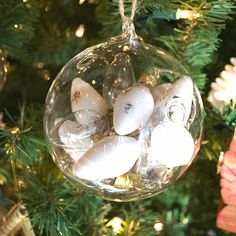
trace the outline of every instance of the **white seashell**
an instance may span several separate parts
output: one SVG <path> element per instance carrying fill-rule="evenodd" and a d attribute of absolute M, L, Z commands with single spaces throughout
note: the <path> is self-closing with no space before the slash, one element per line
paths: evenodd
<path fill-rule="evenodd" d="M 74 113 L 73 113 L 76 118 L 76 120 L 79 124 L 83 125 L 87 125 L 94 122 L 99 120 L 102 119 L 103 114 L 97 112 L 97 111 L 85 109 L 84 110 L 80 110 Z"/>
<path fill-rule="evenodd" d="M 112 178 L 120 176 L 128 172 L 132 168 L 139 156 L 139 150 L 136 139 L 131 137 L 117 136 L 112 136 L 104 138 L 97 143 L 91 148 L 75 163 L 73 167 L 74 173 L 77 177 L 88 180 L 103 179 Z"/>
<path fill-rule="evenodd" d="M 117 99 L 115 104 L 114 109 L 113 123 L 115 131 L 120 135 L 126 135 L 138 129 L 142 129 L 145 126 L 153 112 L 154 106 L 154 102 L 153 97 L 149 89 L 143 86 L 138 86 L 136 87 L 132 87 L 125 90 L 119 95 Z"/>
<path fill-rule="evenodd" d="M 79 122 L 68 119 L 63 122 L 62 121 L 58 130 L 58 135 L 60 140 L 62 144 L 58 143 L 58 145 L 62 147 L 65 151 L 67 153 L 73 158 L 71 159 L 77 160 L 96 142 L 105 136 L 108 136 L 110 128 L 108 119 L 104 115 L 103 117 L 95 116 L 95 114 L 99 114 L 96 112 L 92 112 L 92 111 L 88 113 L 91 115 L 89 121 L 87 120 L 88 123 L 83 125 Z M 80 117 L 84 117 L 80 114 L 84 114 L 83 109 L 75 113 Z M 87 114 L 88 112 L 84 113 Z"/>
<path fill-rule="evenodd" d="M 165 99 L 159 102 L 157 101 L 156 106 L 155 104 L 154 120 L 156 123 L 165 122 L 171 121 L 171 122 L 185 126 L 187 122 L 191 112 L 191 109 L 193 97 L 193 83 L 190 77 L 186 76 L 183 76 L 183 77 L 176 81 L 168 91 Z"/>
<path fill-rule="evenodd" d="M 99 113 L 103 115 L 107 114 L 107 105 L 105 101 L 101 95 L 91 86 L 86 82 L 79 78 L 75 78 L 72 82 L 71 91 L 71 104 L 72 112 L 75 112 L 79 110 L 85 109 L 97 111 Z M 77 120 L 77 116 L 75 116 L 76 118 Z"/>
<path fill-rule="evenodd" d="M 67 120 L 63 122 L 58 131 L 58 134 L 62 143 L 66 145 L 67 147 L 82 146 L 86 142 L 93 143 L 92 139 L 90 137 L 96 133 L 96 127 L 90 126 L 81 126 L 78 122 L 69 120 Z"/>
<path fill-rule="evenodd" d="M 172 87 L 172 84 L 168 83 L 164 83 L 164 84 L 159 85 L 155 87 L 151 90 L 154 100 L 155 104 L 157 102 L 159 102 L 164 99 L 167 95 L 168 90 Z"/>
<path fill-rule="evenodd" d="M 95 129 L 89 129 L 87 126 L 86 128 L 82 126 L 77 122 L 69 120 L 67 120 L 61 125 L 58 131 L 58 134 L 60 139 L 63 144 L 62 147 L 67 154 L 74 160 L 77 161 L 94 143 L 92 136 L 95 132 Z"/>
<path fill-rule="evenodd" d="M 84 145 L 84 149 L 77 148 L 73 147 L 75 148 L 63 148 L 65 152 L 69 155 L 71 159 L 73 159 L 74 162 L 78 161 L 87 151 L 91 146 L 90 144 L 89 146 L 85 147 Z"/>
<path fill-rule="evenodd" d="M 151 147 L 150 149 L 151 159 L 159 161 L 162 164 L 172 167 L 186 165 L 191 161 L 194 153 L 194 142 L 192 137 L 190 133 L 185 128 L 180 126 L 173 123 L 164 123 L 159 125 L 153 130 L 151 138 Z"/>

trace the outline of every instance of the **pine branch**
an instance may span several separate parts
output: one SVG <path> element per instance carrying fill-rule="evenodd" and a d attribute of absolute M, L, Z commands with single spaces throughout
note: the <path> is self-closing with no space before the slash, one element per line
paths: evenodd
<path fill-rule="evenodd" d="M 222 118 L 225 124 L 230 127 L 234 128 L 236 125 L 236 104 L 235 104 L 231 101 L 229 105 L 225 107 L 222 115 Z"/>
<path fill-rule="evenodd" d="M 102 0 L 97 7 L 96 12 L 96 16 L 98 20 L 102 25 L 102 29 L 100 33 L 100 34 L 104 40 L 112 36 L 119 35 L 121 32 L 121 20 L 120 15 L 118 9 L 118 4 L 116 0 L 115 0 L 111 3 L 105 0 Z M 176 8 L 176 1 L 167 0 L 169 1 L 163 1 L 159 0 L 154 2 L 150 0 L 140 1 L 142 0 L 138 1 L 138 6 L 139 6 L 135 19 L 137 19 L 138 24 L 140 24 L 140 18 L 145 19 L 145 23 L 146 22 L 150 21 L 149 16 L 152 12 L 158 9 L 161 10 L 159 9 L 166 11 L 171 11 Z M 129 15 L 131 11 L 131 1 L 123 1 L 127 4 L 125 6 L 126 14 Z M 109 15 L 103 14 L 104 11 L 111 12 Z M 142 22 L 142 27 L 144 27 L 144 25 Z"/>
<path fill-rule="evenodd" d="M 76 203 L 76 198 L 73 192 L 73 187 L 67 188 L 66 186 L 66 182 L 62 180 L 60 181 L 55 181 L 55 176 L 53 176 L 50 173 L 44 181 L 40 181 L 36 175 L 30 175 L 30 177 L 26 178 L 27 186 L 22 192 L 22 199 L 24 200 L 26 208 L 27 208 L 34 228 L 39 231 L 40 235 L 75 235 L 72 233 L 76 233 L 77 235 L 81 235 L 81 232 L 79 231 L 71 220 L 71 213 L 73 214 Z"/>
<path fill-rule="evenodd" d="M 110 208 L 109 204 L 100 205 L 103 203 L 101 199 L 98 199 L 77 189 L 66 180 L 63 178 L 58 176 L 57 170 L 53 173 L 45 174 L 47 172 L 44 168 L 43 162 L 41 168 L 37 170 L 37 174 L 29 173 L 22 173 L 26 186 L 21 192 L 23 200 L 27 208 L 34 228 L 39 231 L 39 235 L 66 235 L 70 236 L 75 235 L 96 235 L 99 230 L 99 225 L 104 222 L 104 218 Z"/>
<path fill-rule="evenodd" d="M 84 46 L 85 41 L 81 39 L 76 38 L 74 34 L 75 29 L 71 29 L 70 27 L 65 25 L 63 21 L 58 20 L 58 11 L 63 11 L 64 3 L 58 4 L 58 0 L 54 5 L 57 5 L 53 12 L 54 12 L 56 21 L 52 23 L 53 16 L 44 10 L 50 8 L 47 5 L 39 4 L 37 0 L 29 0 L 25 2 L 18 0 L 11 0 L 6 3 L 2 3 L 0 6 L 0 48 L 5 49 L 10 57 L 24 62 L 29 64 L 32 63 L 34 64 L 41 63 L 48 65 L 60 66 L 64 64 L 72 57 L 76 55 Z M 52 22 L 49 25 L 48 22 Z"/>
<path fill-rule="evenodd" d="M 27 118 L 25 115 L 25 111 L 24 106 L 21 110 L 21 115 L 18 120 L 15 121 L 11 116 L 11 115 L 7 113 L 9 117 L 12 121 L 12 128 L 8 127 L 7 129 L 0 129 L 0 144 L 5 153 L 4 153 L 9 159 L 17 163 L 22 164 L 25 166 L 33 165 L 38 162 L 38 158 L 40 157 L 42 150 L 46 149 L 45 141 L 41 137 L 33 135 L 32 131 L 31 126 L 25 127 L 24 123 Z"/>
<path fill-rule="evenodd" d="M 30 0 L 24 3 L 19 0 L 9 0 L 7 1 L 2 1 L 0 4 L 0 48 L 6 49 L 11 57 L 13 58 L 17 57 L 19 52 L 23 50 L 23 46 L 28 42 L 29 42 L 32 36 L 33 32 L 33 26 L 37 21 L 39 17 L 39 11 L 41 7 L 37 0 Z"/>
<path fill-rule="evenodd" d="M 176 31 L 170 39 L 168 36 L 161 36 L 159 40 L 171 51 L 171 53 L 181 60 L 183 64 L 187 67 L 189 72 L 193 78 L 196 82 L 200 90 L 203 91 L 205 87 L 207 80 L 203 72 L 201 75 L 201 70 L 208 64 L 212 61 L 212 54 L 219 48 L 220 42 L 219 35 L 225 27 L 225 21 L 229 19 L 235 8 L 234 1 L 222 0 L 220 1 L 208 1 L 210 2 L 202 1 L 194 1 L 190 3 L 179 1 L 179 8 L 188 10 L 193 11 L 199 14 L 199 18 L 193 20 L 185 21 L 185 24 L 181 24 Z M 192 71 L 197 71 L 198 69 L 198 73 L 192 76 Z"/>
<path fill-rule="evenodd" d="M 205 108 L 205 109 L 207 116 L 205 117 L 204 128 L 205 131 L 203 135 L 203 140 L 201 148 L 199 154 L 199 156 L 212 160 L 216 163 L 217 162 L 221 152 L 225 150 L 226 150 L 228 144 L 232 136 L 232 130 L 229 129 L 225 124 L 218 110 L 212 108 L 209 103 L 206 103 Z M 224 135 L 221 134 L 223 133 Z"/>
<path fill-rule="evenodd" d="M 10 187 L 12 183 L 8 162 L 13 159 L 16 164 L 18 179 L 22 181 L 21 192 L 23 200 L 28 210 L 36 232 L 40 235 L 87 235 L 91 236 L 104 235 L 115 235 L 111 220 L 115 217 L 120 217 L 122 221 L 122 231 L 116 235 L 154 236 L 158 234 L 153 227 L 156 222 L 162 222 L 164 227 L 159 235 L 207 235 L 212 228 L 218 236 L 218 232 L 215 228 L 215 216 L 219 198 L 218 181 L 216 174 L 216 163 L 220 151 L 226 147 L 231 135 L 231 130 L 227 128 L 221 118 L 217 116 L 207 107 L 207 113 L 204 140 L 199 158 L 188 171 L 183 179 L 176 182 L 174 186 L 156 197 L 139 202 L 123 204 L 109 203 L 85 193 L 69 183 L 53 163 L 46 150 L 43 138 L 42 126 L 43 106 L 39 105 L 22 108 L 16 120 L 9 116 L 8 130 L 0 130 L 0 145 L 6 152 L 1 153 L 0 162 L 4 169 L 0 169 L 0 179 Z M 136 27 L 139 34 L 144 38 L 146 42 L 159 45 L 161 41 L 166 48 L 185 65 L 200 88 L 204 89 L 207 77 L 203 70 L 205 66 L 212 61 L 212 53 L 216 51 L 220 44 L 218 37 L 225 25 L 225 21 L 232 12 L 234 1 L 205 1 L 201 0 L 187 1 L 159 1 L 144 0 L 135 19 Z M 15 68 L 14 75 L 9 81 L 17 87 L 17 91 L 23 87 L 29 89 L 28 94 L 36 94 L 36 90 L 40 87 L 40 93 L 44 94 L 49 82 L 36 84 L 38 76 L 31 72 L 35 70 L 35 63 L 42 62 L 46 65 L 61 65 L 83 46 L 92 42 L 88 37 L 78 41 L 72 34 L 80 22 L 73 18 L 68 24 L 63 22 L 70 14 L 66 12 L 69 6 L 73 8 L 79 2 L 49 0 L 44 3 L 49 4 L 52 10 L 46 15 L 45 6 L 33 7 L 32 12 L 16 13 L 14 6 L 21 1 L 10 0 L 0 4 L 0 22 L 6 22 L 6 27 L 0 27 L 0 33 L 6 30 L 5 39 L 0 36 L 0 46 L 8 50 L 11 57 L 18 60 L 13 62 Z M 94 42 L 108 38 L 121 32 L 120 18 L 115 1 L 103 1 L 97 1 L 97 16 L 103 27 L 99 38 L 94 37 Z M 177 8 L 193 11 L 197 10 L 201 16 L 193 20 L 177 20 L 172 17 Z M 28 31 L 19 31 L 17 35 L 14 30 L 7 31 L 9 19 L 9 27 L 13 24 L 28 17 L 28 21 L 24 21 Z M 22 95 L 14 92 L 8 94 L 5 107 L 14 102 L 12 110 L 16 111 L 15 102 Z M 234 108 L 230 107 L 225 114 L 226 121 L 231 124 L 234 119 Z M 11 17 L 6 17 L 5 9 L 12 10 Z M 33 16 L 35 11 L 40 13 L 40 18 Z M 91 31 L 97 28 L 90 23 Z M 169 13 L 160 16 L 160 11 Z M 20 128 L 17 132 L 9 128 Z M 30 101 L 40 100 L 37 96 Z M 227 235 L 220 231 L 219 235 Z M 54 23 L 48 26 L 49 21 Z M 128 6 L 127 13 L 131 10 Z"/>

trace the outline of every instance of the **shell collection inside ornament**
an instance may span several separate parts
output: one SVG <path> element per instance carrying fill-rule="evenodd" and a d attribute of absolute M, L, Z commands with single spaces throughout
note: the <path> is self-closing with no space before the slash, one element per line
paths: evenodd
<path fill-rule="evenodd" d="M 68 178 L 80 187 L 101 196 L 106 199 L 117 201 L 128 201 L 145 198 L 159 193 L 172 184 L 181 176 L 196 155 L 199 145 L 203 122 L 203 110 L 200 96 L 196 87 L 181 65 L 172 57 L 162 50 L 144 43 L 139 37 L 134 35 L 131 40 L 126 34 L 113 38 L 108 42 L 86 49 L 68 62 L 58 75 L 51 87 L 46 100 L 45 121 L 45 131 L 49 149 L 55 162 Z"/>
<path fill-rule="evenodd" d="M 137 140 L 133 137 L 119 136 L 112 136 L 104 138 L 97 143 L 83 155 L 83 157 L 76 162 L 74 166 L 74 171 L 75 175 L 81 178 L 89 180 L 114 178 L 122 175 L 128 172 L 132 168 L 139 156 L 139 148 L 137 144 Z"/>

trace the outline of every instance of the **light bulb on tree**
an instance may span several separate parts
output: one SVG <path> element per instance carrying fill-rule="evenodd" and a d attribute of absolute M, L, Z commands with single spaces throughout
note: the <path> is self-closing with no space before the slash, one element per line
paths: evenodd
<path fill-rule="evenodd" d="M 84 24 L 80 24 L 76 30 L 75 35 L 78 37 L 83 37 L 85 30 L 85 25 Z"/>

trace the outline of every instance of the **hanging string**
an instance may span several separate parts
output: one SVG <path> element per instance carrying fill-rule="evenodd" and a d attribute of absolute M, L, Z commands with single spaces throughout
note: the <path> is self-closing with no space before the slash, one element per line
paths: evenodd
<path fill-rule="evenodd" d="M 135 13 L 137 9 L 137 0 L 132 0 L 132 3 L 131 14 L 128 18 L 125 14 L 124 6 L 124 2 L 123 0 L 119 0 L 119 10 L 122 20 L 127 19 L 131 19 L 132 21 L 135 15 Z"/>

